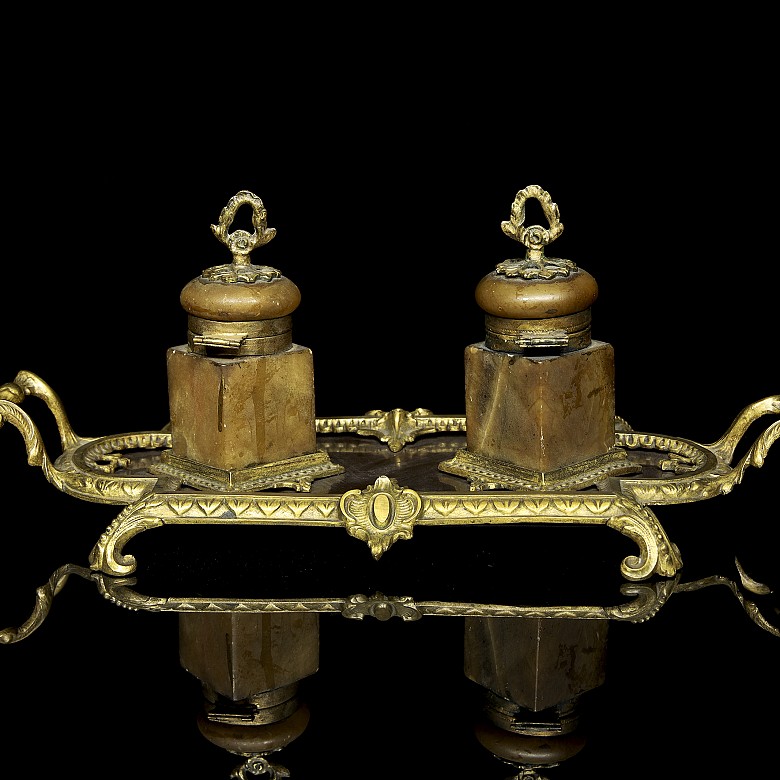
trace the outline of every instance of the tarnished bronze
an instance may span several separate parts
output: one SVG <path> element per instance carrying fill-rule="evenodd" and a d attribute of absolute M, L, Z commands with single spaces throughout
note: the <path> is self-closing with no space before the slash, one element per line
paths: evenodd
<path fill-rule="evenodd" d="M 556 348 L 562 351 L 585 348 L 591 343 L 591 314 L 589 309 L 585 311 L 578 311 L 570 315 L 532 319 L 515 319 L 485 314 L 485 346 L 492 350 L 508 352 L 522 352 L 529 348 Z"/>

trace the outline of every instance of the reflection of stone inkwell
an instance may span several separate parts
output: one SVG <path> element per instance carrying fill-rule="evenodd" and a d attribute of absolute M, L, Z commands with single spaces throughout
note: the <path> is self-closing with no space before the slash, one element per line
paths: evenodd
<path fill-rule="evenodd" d="M 195 488 L 234 493 L 284 487 L 308 492 L 312 480 L 343 472 L 324 452 L 317 452 L 312 351 L 291 342 L 291 314 L 301 301 L 298 287 L 274 268 L 250 264 L 249 252 L 273 238 L 276 230 L 266 228 L 266 211 L 260 198 L 243 190 L 230 200 L 212 231 L 233 253 L 233 263 L 209 268 L 183 288 L 180 300 L 189 317 L 188 344 L 168 349 L 168 371 L 171 424 L 171 449 L 164 452 L 153 472 Z M 247 757 L 254 771 L 275 772 L 263 756 L 281 749 L 303 733 L 310 713 L 298 696 L 299 681 L 316 672 L 319 664 L 319 625 L 317 612 L 267 614 L 213 613 L 205 612 L 180 613 L 179 629 L 180 659 L 183 667 L 201 681 L 205 707 L 197 722 L 204 737 L 226 750 Z M 255 232 L 227 231 L 241 205 L 250 205 Z"/>
<path fill-rule="evenodd" d="M 451 460 L 440 464 L 441 470 L 468 478 L 473 489 L 503 488 L 548 491 L 577 489 L 600 483 L 610 476 L 635 472 L 637 468 L 615 444 L 614 351 L 610 344 L 591 339 L 591 307 L 599 292 L 594 278 L 569 260 L 547 257 L 543 249 L 563 232 L 558 207 L 540 187 L 533 185 L 519 192 L 513 204 L 510 220 L 502 223 L 503 232 L 528 247 L 525 258 L 504 261 L 477 283 L 476 301 L 485 312 L 486 340 L 469 346 L 465 350 L 466 418 L 466 447 Z M 526 199 L 538 199 L 549 222 L 549 230 L 537 225 L 524 227 Z"/>
<path fill-rule="evenodd" d="M 526 258 L 503 261 L 477 284 L 476 301 L 485 312 L 486 340 L 465 348 L 466 446 L 438 468 L 469 479 L 471 490 L 519 489 L 553 495 L 596 486 L 614 476 L 639 470 L 615 444 L 614 352 L 611 345 L 591 339 L 591 308 L 598 295 L 596 279 L 569 260 L 545 257 L 544 248 L 563 232 L 557 204 L 539 186 L 530 186 L 516 194 L 509 221 L 502 223 L 503 232 L 527 246 Z M 465 621 L 464 672 L 477 685 L 482 704 L 474 732 L 482 745 L 501 760 L 538 778 L 535 770 L 551 767 L 577 754 L 586 744 L 579 727 L 579 696 L 603 684 L 608 620 L 569 621 L 564 617 L 467 617 Z M 549 222 L 549 230 L 537 225 L 524 227 L 526 199 L 538 199 Z"/>

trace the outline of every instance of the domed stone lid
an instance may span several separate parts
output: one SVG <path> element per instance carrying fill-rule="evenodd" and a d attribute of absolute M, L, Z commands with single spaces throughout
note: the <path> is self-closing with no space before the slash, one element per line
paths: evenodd
<path fill-rule="evenodd" d="M 276 229 L 267 227 L 267 213 L 261 199 L 245 189 L 236 194 L 222 210 L 218 224 L 211 226 L 212 232 L 231 252 L 233 262 L 208 268 L 184 287 L 180 295 L 180 303 L 189 316 L 189 344 L 194 351 L 212 354 L 258 355 L 269 354 L 288 348 L 292 342 L 290 316 L 300 303 L 301 295 L 298 286 L 275 268 L 253 264 L 248 257 L 254 249 L 267 243 L 276 235 Z M 243 230 L 229 231 L 238 209 L 245 204 L 252 208 L 253 233 Z"/>
<path fill-rule="evenodd" d="M 532 185 L 518 192 L 512 207 L 510 219 L 501 223 L 503 232 L 526 246 L 526 258 L 507 260 L 497 265 L 494 271 L 483 277 L 476 287 L 475 299 L 486 315 L 486 346 L 501 351 L 520 351 L 530 348 L 555 348 L 563 351 L 582 348 L 590 343 L 590 308 L 598 296 L 598 286 L 593 276 L 566 259 L 550 258 L 545 255 L 545 247 L 559 236 L 563 230 L 558 207 L 547 192 L 537 185 Z M 549 229 L 536 224 L 525 228 L 525 204 L 530 197 L 539 201 L 549 222 Z"/>
<path fill-rule="evenodd" d="M 202 275 L 188 283 L 181 292 L 180 302 L 187 313 L 200 318 L 222 322 L 255 321 L 281 317 L 292 313 L 301 301 L 300 289 L 290 280 L 270 267 L 244 266 L 252 269 L 252 276 L 240 273 L 236 275 L 235 281 L 228 282 L 224 276 L 216 278 L 208 274 L 216 269 L 206 269 Z"/>
<path fill-rule="evenodd" d="M 583 311 L 591 306 L 597 297 L 598 289 L 594 278 L 587 272 L 580 269 L 576 269 L 563 278 L 557 279 L 528 279 L 503 275 L 500 270 L 486 276 L 479 282 L 475 295 L 477 302 L 485 312 L 494 316 L 515 319 L 538 319 L 563 316 Z"/>

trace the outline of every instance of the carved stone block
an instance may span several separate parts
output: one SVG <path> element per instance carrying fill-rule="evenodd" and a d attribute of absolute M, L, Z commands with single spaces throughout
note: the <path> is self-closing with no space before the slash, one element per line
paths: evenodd
<path fill-rule="evenodd" d="M 573 620 L 550 618 L 465 618 L 465 673 L 468 678 L 499 696 L 535 712 L 556 706 L 602 684 L 605 677 L 606 645 L 608 620 Z"/>
<path fill-rule="evenodd" d="M 168 349 L 167 360 L 173 454 L 220 469 L 239 469 L 313 453 L 316 449 L 313 364 L 313 356 L 310 349 L 293 344 L 290 349 L 270 355 L 221 358 L 194 354 L 186 345 Z"/>
<path fill-rule="evenodd" d="M 587 348 L 558 355 L 530 356 L 490 350 L 483 343 L 471 345 L 465 350 L 467 449 L 474 454 L 533 470 L 546 472 L 605 454 L 614 446 L 614 350 L 609 343 L 594 341 Z"/>
<path fill-rule="evenodd" d="M 259 693 L 291 685 L 315 673 L 319 665 L 319 622 L 317 613 L 246 614 L 230 613 L 220 614 L 198 613 L 181 613 L 179 623 L 179 645 L 181 665 L 213 691 L 234 701 L 239 701 Z"/>

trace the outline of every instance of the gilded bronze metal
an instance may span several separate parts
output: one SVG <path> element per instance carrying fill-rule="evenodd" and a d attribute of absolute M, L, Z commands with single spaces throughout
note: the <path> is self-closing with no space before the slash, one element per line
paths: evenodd
<path fill-rule="evenodd" d="M 125 577 L 136 569 L 135 557 L 123 553 L 124 545 L 141 532 L 167 525 L 224 525 L 225 521 L 238 525 L 284 525 L 345 528 L 349 534 L 366 542 L 376 559 L 396 540 L 412 538 L 414 526 L 428 525 L 529 524 L 572 524 L 608 527 L 630 538 L 639 548 L 638 555 L 628 557 L 619 565 L 622 575 L 631 580 L 642 580 L 654 574 L 673 576 L 682 564 L 678 551 L 652 512 L 629 497 L 610 493 L 582 494 L 560 492 L 539 494 L 515 493 L 458 496 L 450 493 L 417 493 L 409 488 L 388 485 L 388 478 L 383 476 L 363 491 L 349 491 L 342 496 L 302 495 L 294 499 L 276 495 L 250 494 L 172 493 L 152 494 L 124 509 L 101 536 L 90 554 L 90 565 L 94 570 Z"/>
<path fill-rule="evenodd" d="M 267 780 L 282 780 L 291 776 L 289 771 L 285 768 L 269 761 L 262 756 L 253 756 L 248 757 L 245 761 L 231 773 L 231 780 L 251 780 L 251 776 L 258 776 L 263 777 Z"/>
<path fill-rule="evenodd" d="M 161 456 L 160 462 L 154 465 L 154 472 L 162 476 L 171 477 L 179 483 L 185 483 L 193 487 L 222 492 L 235 492 L 284 488 L 291 488 L 298 491 L 309 491 L 313 480 L 343 472 L 341 467 L 332 463 L 327 453 L 320 451 L 274 461 L 268 464 L 264 464 L 238 469 L 222 469 L 164 451 Z"/>

